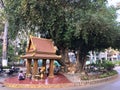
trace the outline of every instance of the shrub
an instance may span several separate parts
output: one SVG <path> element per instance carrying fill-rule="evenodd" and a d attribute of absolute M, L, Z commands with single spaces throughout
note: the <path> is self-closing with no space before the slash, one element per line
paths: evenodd
<path fill-rule="evenodd" d="M 3 66 L 3 69 L 9 69 L 11 67 L 9 66 Z"/>
<path fill-rule="evenodd" d="M 102 74 L 98 77 L 100 78 L 104 78 L 110 76 L 106 73 Z"/>
<path fill-rule="evenodd" d="M 115 65 L 115 64 L 110 61 L 104 61 L 106 62 L 102 63 L 102 65 L 104 68 L 105 69 L 109 71 L 113 70 L 113 69 Z"/>
<path fill-rule="evenodd" d="M 113 70 L 107 73 L 111 76 L 119 73 L 116 72 L 118 71 Z"/>
<path fill-rule="evenodd" d="M 103 78 L 115 75 L 116 73 L 117 75 L 117 71 L 113 70 L 108 72 L 107 72 L 100 75 L 99 78 Z"/>
<path fill-rule="evenodd" d="M 119 61 L 115 61 L 114 64 L 120 66 L 120 59 Z"/>
<path fill-rule="evenodd" d="M 81 76 L 81 80 L 88 80 L 90 79 L 86 76 Z"/>

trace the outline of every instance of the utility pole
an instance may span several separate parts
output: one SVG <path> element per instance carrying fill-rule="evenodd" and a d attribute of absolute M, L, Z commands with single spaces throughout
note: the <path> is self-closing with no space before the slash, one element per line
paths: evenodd
<path fill-rule="evenodd" d="M 4 33 L 3 37 L 3 41 L 2 54 L 2 66 L 7 66 L 8 65 L 7 54 L 7 36 L 9 23 L 8 22 L 8 16 L 5 12 L 5 17 L 6 15 L 5 20 Z M 5 8 L 3 0 L 0 0 L 1 7 L 4 9 Z"/>
<path fill-rule="evenodd" d="M 8 27 L 8 21 L 6 20 L 4 28 L 4 32 L 3 41 L 2 54 L 2 66 L 7 66 L 8 61 L 7 58 L 7 39 Z"/>

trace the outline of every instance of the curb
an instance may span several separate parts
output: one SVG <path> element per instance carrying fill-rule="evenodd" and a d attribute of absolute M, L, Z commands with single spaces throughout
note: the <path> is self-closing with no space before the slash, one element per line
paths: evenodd
<path fill-rule="evenodd" d="M 74 82 L 74 86 L 83 86 L 97 84 L 107 82 L 117 78 L 118 77 L 118 73 L 117 75 L 112 76 L 100 79 L 90 80 L 82 80 L 79 82 Z"/>
<path fill-rule="evenodd" d="M 46 85 L 42 84 L 14 84 L 8 83 L 4 83 L 4 86 L 12 88 L 60 88 L 71 87 L 75 85 L 73 83 L 69 83 L 63 84 L 65 83 L 61 84 L 50 84 Z"/>

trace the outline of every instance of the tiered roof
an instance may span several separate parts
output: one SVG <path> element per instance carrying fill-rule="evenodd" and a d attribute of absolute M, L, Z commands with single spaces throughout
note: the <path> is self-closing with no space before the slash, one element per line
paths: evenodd
<path fill-rule="evenodd" d="M 59 59 L 62 57 L 57 55 L 56 56 L 56 51 L 57 49 L 55 45 L 54 47 L 54 44 L 52 40 L 50 39 L 41 38 L 30 36 L 29 43 L 26 51 L 26 55 L 22 56 L 22 58 L 35 59 Z"/>

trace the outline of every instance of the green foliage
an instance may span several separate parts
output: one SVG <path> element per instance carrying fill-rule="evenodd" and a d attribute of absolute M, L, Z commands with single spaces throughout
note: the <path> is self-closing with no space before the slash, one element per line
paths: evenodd
<path fill-rule="evenodd" d="M 81 80 L 89 80 L 88 76 L 81 76 Z"/>
<path fill-rule="evenodd" d="M 3 8 L 0 8 L 0 35 L 2 33 L 4 29 L 5 17 L 5 12 Z"/>
<path fill-rule="evenodd" d="M 14 46 L 10 45 L 8 45 L 8 50 L 7 54 L 8 62 L 15 61 L 17 61 L 18 60 L 18 56 L 16 55 L 15 54 Z"/>
<path fill-rule="evenodd" d="M 38 0 L 37 1 L 33 0 L 27 1 L 29 0 L 24 0 L 14 1 L 12 0 L 8 1 L 6 0 L 6 10 L 9 16 L 10 16 L 9 20 L 10 24 L 10 28 L 11 28 L 9 33 L 11 33 L 10 35 L 18 33 L 16 32 L 22 30 L 29 32 L 26 30 L 30 30 L 31 33 L 41 33 L 43 37 L 50 38 L 52 38 L 55 42 L 55 44 L 59 47 L 74 47 L 78 48 L 80 47 L 84 49 L 82 50 L 88 52 L 89 50 L 98 49 L 102 49 L 110 46 L 112 40 L 115 35 L 115 28 L 116 24 L 115 20 L 116 16 L 115 13 L 115 9 L 111 7 L 107 7 L 105 3 L 107 1 L 103 0 L 99 1 L 94 1 L 82 0 L 74 1 L 52 0 L 46 0 L 42 1 Z M 74 41 L 74 45 L 72 44 Z"/>
<path fill-rule="evenodd" d="M 117 47 L 119 45 L 114 45 L 114 41 L 118 41 L 118 31 L 119 33 L 118 25 L 116 21 L 116 10 L 112 7 L 110 7 L 106 6 L 107 1 L 105 0 L 55 0 L 4 0 L 5 2 L 5 8 L 6 12 L 9 16 L 9 37 L 15 38 L 19 31 L 20 32 L 24 32 L 27 36 L 30 34 L 38 36 L 41 34 L 42 37 L 47 38 L 52 38 L 54 41 L 55 45 L 57 45 L 58 49 L 72 48 L 76 50 L 79 50 L 79 56 L 80 62 L 83 66 L 85 61 L 87 53 L 92 50 L 101 50 L 107 48 L 111 46 Z"/>
<path fill-rule="evenodd" d="M 47 38 L 52 38 L 55 42 L 55 44 L 59 47 L 66 47 L 66 44 L 68 47 L 69 37 L 71 34 L 68 36 L 66 35 L 70 32 L 66 32 L 68 27 L 67 26 L 66 18 L 67 14 L 65 11 L 66 6 L 67 2 L 65 0 L 64 2 L 61 0 L 60 1 L 50 0 L 49 1 L 47 0 L 42 1 L 38 0 L 38 1 L 33 0 L 27 1 L 29 0 L 23 0 L 15 1 L 11 0 L 9 1 L 5 0 L 6 7 L 5 11 L 6 10 L 9 16 L 9 20 L 10 26 L 9 35 L 13 35 L 9 37 L 16 37 L 15 34 L 17 35 L 18 31 L 20 31 L 24 30 L 28 36 L 30 34 L 34 35 L 38 36 L 37 35 L 41 34 L 42 37 Z M 35 34 L 36 33 L 38 34 Z"/>
<path fill-rule="evenodd" d="M 2 57 L 2 44 L 0 44 L 0 57 Z"/>
<path fill-rule="evenodd" d="M 116 61 L 113 63 L 118 66 L 120 66 L 120 60 Z"/>
<path fill-rule="evenodd" d="M 113 70 L 113 69 L 115 65 L 113 62 L 109 61 L 104 61 L 101 66 L 105 67 L 103 68 L 109 71 Z"/>
<path fill-rule="evenodd" d="M 116 48 L 120 50 L 120 33 L 119 31 L 115 38 L 114 43 L 114 48 Z M 118 29 L 120 28 L 119 26 Z"/>
<path fill-rule="evenodd" d="M 115 65 L 116 64 L 111 61 L 107 60 L 101 61 L 102 60 L 97 60 L 96 63 L 93 63 L 89 65 L 93 67 L 93 69 L 92 67 L 93 71 L 97 72 L 95 70 L 96 67 L 97 69 L 97 71 L 100 72 L 112 71 L 115 66 Z"/>
<path fill-rule="evenodd" d="M 78 45 L 85 50 L 89 50 L 88 51 L 97 49 L 100 50 L 108 47 L 113 44 L 112 43 L 111 41 L 113 41 L 115 36 L 114 34 L 116 33 L 117 35 L 115 28 L 114 28 L 117 23 L 115 21 L 115 13 L 113 14 L 112 8 L 108 8 L 103 4 L 102 6 L 97 9 L 101 11 L 95 11 L 91 9 L 95 9 L 93 8 L 89 9 L 85 11 L 84 10 L 80 10 L 78 7 L 75 12 L 76 12 L 75 15 L 72 16 L 75 17 L 75 25 L 76 25 L 75 34 L 74 34 L 77 39 L 78 39 L 79 43 L 76 44 L 80 44 Z M 80 16 L 78 17 L 75 16 Z M 110 19 L 111 18 L 113 19 Z M 87 49 L 84 49 L 85 48 Z"/>
<path fill-rule="evenodd" d="M 9 62 L 18 60 L 18 56 L 15 55 L 15 53 L 14 46 L 10 45 L 8 47 L 7 57 L 8 61 Z M 2 57 L 2 44 L 0 44 L 0 57 Z"/>
<path fill-rule="evenodd" d="M 3 69 L 10 69 L 10 66 L 4 66 Z"/>
<path fill-rule="evenodd" d="M 105 72 L 101 74 L 97 75 L 99 74 L 95 75 L 96 74 L 92 75 L 90 75 L 86 76 L 88 75 L 81 76 L 81 80 L 92 80 L 97 79 L 104 78 L 116 75 L 118 74 L 118 72 L 114 70 L 110 70 L 112 71 Z"/>
<path fill-rule="evenodd" d="M 108 72 L 107 72 L 100 75 L 99 78 L 104 78 L 118 74 L 117 71 L 113 70 Z"/>
<path fill-rule="evenodd" d="M 20 44 L 19 43 L 20 47 L 19 49 L 18 47 L 16 53 L 17 51 L 19 56 L 20 55 L 25 54 L 26 51 L 27 41 L 22 40 Z"/>

